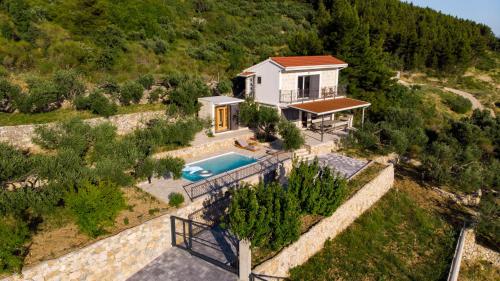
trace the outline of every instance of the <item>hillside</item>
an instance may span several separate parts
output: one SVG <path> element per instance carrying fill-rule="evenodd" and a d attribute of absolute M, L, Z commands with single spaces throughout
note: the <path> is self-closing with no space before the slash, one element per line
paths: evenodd
<path fill-rule="evenodd" d="M 355 0 L 347 1 L 251 1 L 175 0 L 166 2 L 159 0 L 135 1 L 85 0 L 50 1 L 32 0 L 3 0 L 0 6 L 0 58 L 3 75 L 13 74 L 12 79 L 21 83 L 30 75 L 46 76 L 59 69 L 77 69 L 89 82 L 100 83 L 107 79 L 115 79 L 120 82 L 135 78 L 144 73 L 162 73 L 173 70 L 184 70 L 193 73 L 201 73 L 213 78 L 219 75 L 230 77 L 245 67 L 271 55 L 314 53 L 330 53 L 349 58 L 366 31 L 371 46 L 380 47 L 394 58 L 389 62 L 392 67 L 409 69 L 425 67 L 453 70 L 465 62 L 469 64 L 484 51 L 493 47 L 495 40 L 490 29 L 486 26 L 444 15 L 429 9 L 424 9 L 394 0 L 362 1 Z"/>

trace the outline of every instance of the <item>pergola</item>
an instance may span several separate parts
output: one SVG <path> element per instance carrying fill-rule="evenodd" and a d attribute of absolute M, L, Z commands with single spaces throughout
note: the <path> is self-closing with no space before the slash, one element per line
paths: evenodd
<path fill-rule="evenodd" d="M 361 123 L 363 127 L 364 121 L 365 109 L 371 105 L 370 103 L 364 101 L 343 97 L 345 98 L 338 98 L 323 100 L 318 101 L 306 102 L 299 104 L 295 104 L 288 106 L 304 112 L 316 115 L 321 117 L 321 123 L 320 127 L 321 135 L 321 141 L 323 141 L 323 137 L 325 130 L 325 116 L 329 115 L 331 116 L 335 113 L 349 110 L 361 108 L 362 110 L 362 119 Z M 330 126 L 335 126 L 336 124 L 334 120 L 330 120 L 327 125 Z M 311 118 L 311 127 L 313 124 Z"/>

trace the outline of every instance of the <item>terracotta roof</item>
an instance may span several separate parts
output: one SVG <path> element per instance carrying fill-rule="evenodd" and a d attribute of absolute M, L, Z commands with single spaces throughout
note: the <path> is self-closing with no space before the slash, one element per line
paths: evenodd
<path fill-rule="evenodd" d="M 328 55 L 322 56 L 299 56 L 277 57 L 270 57 L 273 61 L 284 67 L 291 67 L 310 66 L 331 65 L 346 64 L 346 62 L 332 56 Z"/>
<path fill-rule="evenodd" d="M 237 75 L 240 76 L 246 77 L 251 76 L 255 74 L 255 72 L 250 72 L 246 71 L 248 72 L 243 72 Z"/>
<path fill-rule="evenodd" d="M 323 100 L 319 101 L 307 102 L 299 104 L 290 105 L 289 107 L 295 108 L 301 110 L 315 114 L 321 115 L 341 111 L 362 107 L 370 106 L 370 103 L 364 101 L 348 98 L 337 98 L 335 99 Z"/>

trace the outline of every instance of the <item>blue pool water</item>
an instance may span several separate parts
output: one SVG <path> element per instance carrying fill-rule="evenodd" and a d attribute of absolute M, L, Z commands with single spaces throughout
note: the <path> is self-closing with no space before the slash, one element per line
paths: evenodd
<path fill-rule="evenodd" d="M 194 182 L 198 181 L 205 178 L 209 177 L 244 166 L 258 161 L 254 158 L 248 157 L 240 154 L 232 152 L 200 161 L 188 164 L 183 168 L 182 173 L 182 177 L 187 180 Z"/>

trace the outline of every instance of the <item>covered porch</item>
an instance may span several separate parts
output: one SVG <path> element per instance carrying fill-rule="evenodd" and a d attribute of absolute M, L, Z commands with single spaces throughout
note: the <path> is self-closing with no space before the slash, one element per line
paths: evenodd
<path fill-rule="evenodd" d="M 302 127 L 309 131 L 305 135 L 319 136 L 319 141 L 322 142 L 325 140 L 325 135 L 327 135 L 328 139 L 336 138 L 340 138 L 339 134 L 346 134 L 344 133 L 339 133 L 343 131 L 345 132 L 353 128 L 354 118 L 353 110 L 361 110 L 361 127 L 364 123 L 365 109 L 370 106 L 370 103 L 364 101 L 343 97 L 345 98 L 340 98 L 302 103 L 290 105 L 289 107 L 298 110 Z"/>

